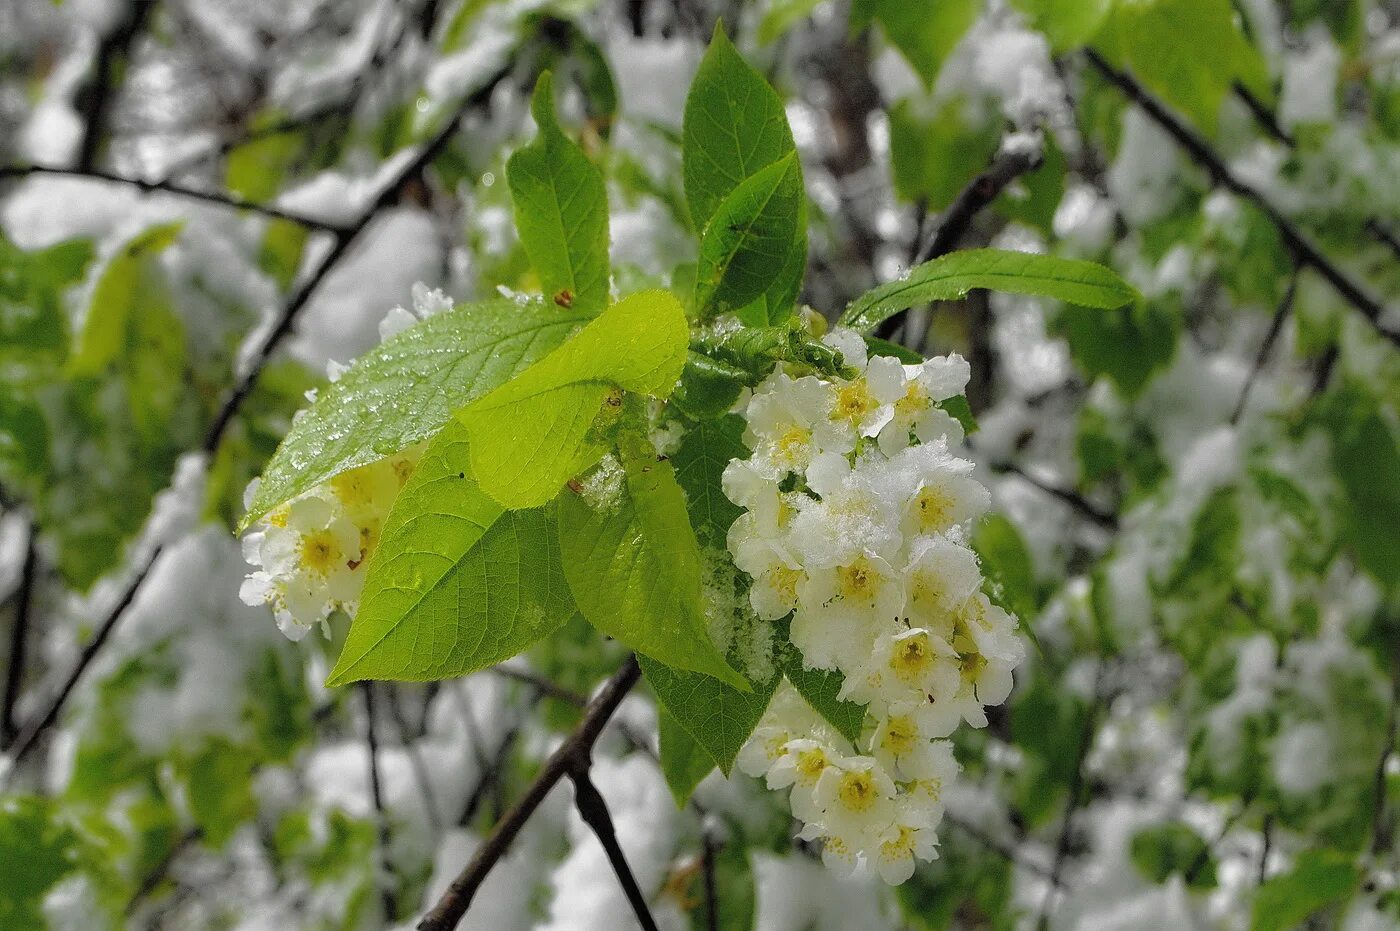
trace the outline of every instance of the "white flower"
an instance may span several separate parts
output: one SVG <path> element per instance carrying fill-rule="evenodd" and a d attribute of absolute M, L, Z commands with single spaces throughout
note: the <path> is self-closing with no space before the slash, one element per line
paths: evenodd
<path fill-rule="evenodd" d="M 888 562 L 871 553 L 861 553 L 844 566 L 811 569 L 797 587 L 798 609 L 790 629 L 790 638 L 802 653 L 805 665 L 811 668 L 848 668 L 861 657 L 867 656 L 877 636 L 895 625 L 904 608 L 903 582 Z"/>
<path fill-rule="evenodd" d="M 959 683 L 957 657 L 950 645 L 923 628 L 907 628 L 879 636 L 866 661 L 849 673 L 839 695 L 843 699 L 871 705 L 878 715 L 890 708 L 912 703 L 927 703 L 929 699 L 953 693 Z M 929 721 L 921 715 L 920 726 L 927 732 Z M 929 736 L 946 736 L 945 732 Z"/>
<path fill-rule="evenodd" d="M 953 612 L 979 589 L 982 580 L 977 557 L 971 549 L 945 538 L 934 537 L 917 540 L 910 555 L 905 574 L 908 593 L 907 612 L 913 623 L 934 631 L 945 640 L 950 638 Z"/>
<path fill-rule="evenodd" d="M 771 376 L 758 386 L 747 407 L 745 442 L 754 451 L 750 463 L 764 476 L 776 479 L 789 472 L 802 472 L 815 455 L 830 442 L 840 443 L 840 436 L 829 427 L 828 415 L 832 399 L 827 386 L 813 375 L 794 379 L 780 372 Z"/>
<path fill-rule="evenodd" d="M 855 856 L 876 846 L 893 822 L 896 811 L 896 788 L 893 781 L 874 758 L 865 756 L 835 759 L 824 768 L 813 793 L 813 801 L 820 814 L 820 821 L 809 822 L 824 840 L 823 860 L 841 869 L 853 866 Z"/>
<path fill-rule="evenodd" d="M 874 852 L 874 862 L 878 873 L 887 884 L 897 885 L 912 877 L 916 860 L 930 861 L 937 858 L 938 839 L 934 826 L 925 824 L 916 816 L 907 816 L 908 809 L 902 797 L 898 813 L 889 829 L 885 832 Z"/>
<path fill-rule="evenodd" d="M 854 329 L 847 327 L 834 327 L 822 337 L 821 342 L 842 354 L 844 364 L 857 369 L 864 369 L 867 364 L 867 349 L 863 337 Z"/>

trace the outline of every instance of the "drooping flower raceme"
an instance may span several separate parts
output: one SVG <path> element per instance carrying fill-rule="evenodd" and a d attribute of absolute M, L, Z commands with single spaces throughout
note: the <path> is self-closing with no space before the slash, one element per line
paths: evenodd
<path fill-rule="evenodd" d="M 868 357 L 864 343 L 855 332 L 838 328 L 824 338 L 858 374 L 849 379 L 795 376 L 778 369 L 756 388 L 744 407 L 750 458 L 731 462 L 724 473 L 725 494 L 744 509 L 727 536 L 735 564 L 753 579 L 750 597 L 755 613 L 769 621 L 791 616 L 789 637 L 808 668 L 840 671 L 844 681 L 840 697 L 866 706 L 864 730 L 854 746 L 819 718 L 790 687 L 779 692 L 737 762 L 774 789 L 789 789 L 793 814 L 805 823 L 801 837 L 821 840 L 825 862 L 848 870 L 866 862 L 892 885 L 910 877 L 916 860 L 936 858 L 936 830 L 943 816 L 942 789 L 958 770 L 948 737 L 963 722 L 979 728 L 987 723 L 984 707 L 1005 701 L 1011 687 L 1011 672 L 1024 655 L 1015 620 L 983 594 L 980 564 L 966 541 L 971 522 L 988 507 L 988 491 L 971 476 L 972 464 L 952 452 L 964 439 L 960 423 L 939 405 L 964 391 L 969 365 L 957 354 L 908 365 L 887 356 Z"/>

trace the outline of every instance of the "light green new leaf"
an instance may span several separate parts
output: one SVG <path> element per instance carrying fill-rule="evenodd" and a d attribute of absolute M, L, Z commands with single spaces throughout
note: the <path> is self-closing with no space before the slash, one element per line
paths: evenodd
<path fill-rule="evenodd" d="M 841 315 L 840 324 L 863 331 L 871 329 L 885 319 L 912 306 L 939 300 L 958 299 L 975 287 L 1050 298 L 1099 309 L 1116 309 L 1141 298 L 1136 290 L 1113 271 L 1095 263 L 1052 256 L 992 249 L 956 251 L 913 268 L 906 276 L 873 289 L 852 302 Z"/>
<path fill-rule="evenodd" d="M 554 515 L 548 510 L 506 511 L 479 488 L 470 475 L 466 428 L 451 420 L 432 442 L 386 518 L 380 542 L 368 566 L 360 606 L 328 685 L 339 685 L 362 679 L 420 681 L 460 676 L 510 658 L 564 624 L 575 612 L 562 572 Z"/>
<path fill-rule="evenodd" d="M 79 838 L 69 826 L 58 818 L 59 803 L 35 796 L 9 795 L 0 807 L 0 861 L 6 865 L 0 872 L 0 928 L 35 928 L 47 926 L 43 906 L 45 894 L 58 882 L 77 868 Z"/>
<path fill-rule="evenodd" d="M 942 64 L 977 18 L 982 6 L 982 0 L 939 0 L 929 3 L 917 3 L 906 0 L 874 0 L 874 12 L 890 42 L 895 45 L 929 88 L 933 87 Z"/>
<path fill-rule="evenodd" d="M 691 85 L 685 106 L 682 135 L 682 171 L 686 197 L 696 228 L 703 229 L 725 198 L 747 178 L 796 151 L 781 98 L 735 49 L 719 26 Z"/>
<path fill-rule="evenodd" d="M 587 317 L 539 300 L 522 305 L 512 300 L 497 300 L 465 306 L 428 319 L 368 351 L 334 383 L 321 391 L 316 402 L 296 421 L 267 466 L 241 527 L 245 528 L 273 508 L 340 473 L 394 453 L 434 435 L 451 417 L 454 410 L 509 380 L 558 346 Z"/>
<path fill-rule="evenodd" d="M 535 507 L 553 498 L 565 481 L 599 460 L 607 445 L 589 432 L 610 393 L 618 388 L 654 397 L 666 397 L 680 377 L 688 347 L 688 325 L 682 308 L 670 293 L 658 290 L 637 293 L 610 307 L 559 348 L 510 381 L 459 411 L 457 415 L 467 427 L 471 448 L 472 471 L 483 489 L 500 503 L 511 508 Z"/>
<path fill-rule="evenodd" d="M 750 691 L 741 692 L 709 676 L 674 668 L 644 657 L 639 660 L 643 673 L 662 705 L 689 736 L 695 741 L 726 776 L 730 774 L 735 758 L 765 712 L 782 674 L 776 672 L 765 682 L 749 682 Z M 667 761 L 663 755 L 662 768 L 688 772 L 699 768 L 691 760 Z"/>
<path fill-rule="evenodd" d="M 798 216 L 803 195 L 801 176 L 795 154 L 790 154 L 747 178 L 722 201 L 705 227 L 700 246 L 694 307 L 702 318 L 733 311 L 764 295 L 783 271 L 796 235 Z"/>
<path fill-rule="evenodd" d="M 1110 0 L 1012 0 L 1012 5 L 1026 17 L 1032 29 L 1044 34 L 1049 41 L 1053 52 L 1060 53 L 1075 51 L 1092 37 L 1099 29 L 1113 4 Z"/>
<path fill-rule="evenodd" d="M 708 635 L 701 605 L 699 549 L 687 516 L 685 499 L 668 462 L 658 459 L 643 436 L 624 435 L 618 449 L 624 474 L 615 490 L 590 502 L 580 494 L 567 493 L 559 499 L 559 534 L 565 574 L 580 612 L 598 629 L 644 655 L 669 665 L 719 678 L 744 691 L 751 687 L 722 657 Z"/>
<path fill-rule="evenodd" d="M 568 293 L 561 301 L 584 313 L 595 315 L 607 305 L 610 285 L 608 214 L 606 189 L 602 173 L 575 143 L 561 131 L 555 115 L 551 75 L 547 72 L 540 76 L 531 105 L 538 131 L 534 142 L 516 151 L 507 162 L 506 174 L 514 206 L 515 220 L 522 244 L 548 298 Z"/>
<path fill-rule="evenodd" d="M 658 706 L 658 726 L 660 766 L 677 807 L 683 807 L 701 781 L 716 768 L 715 761 L 695 739 L 680 725 L 663 704 Z"/>
<path fill-rule="evenodd" d="M 1272 877 L 1260 886 L 1254 900 L 1251 931 L 1281 931 L 1302 926 L 1308 918 L 1326 906 L 1346 901 L 1354 891 L 1360 878 L 1357 866 L 1350 856 L 1334 850 L 1318 849 L 1300 854 L 1293 869 L 1288 873 Z"/>

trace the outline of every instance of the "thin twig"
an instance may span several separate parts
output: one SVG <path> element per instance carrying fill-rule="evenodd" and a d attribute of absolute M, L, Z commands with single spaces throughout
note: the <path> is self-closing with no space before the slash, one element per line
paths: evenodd
<path fill-rule="evenodd" d="M 1214 183 L 1249 201 L 1269 219 L 1300 262 L 1316 270 L 1342 298 L 1359 311 L 1383 337 L 1400 346 L 1400 334 L 1380 326 L 1385 307 L 1367 289 L 1331 260 L 1310 237 L 1280 211 L 1267 197 L 1237 176 L 1207 141 L 1129 74 L 1116 68 L 1092 49 L 1086 49 L 1084 54 L 1091 65 L 1165 131 L 1191 159 L 1206 171 Z"/>
<path fill-rule="evenodd" d="M 1238 424 L 1245 408 L 1254 383 L 1268 359 L 1293 305 L 1297 290 L 1299 268 L 1295 267 L 1284 294 L 1277 307 L 1265 337 L 1260 345 L 1253 365 L 1248 374 L 1230 419 L 1231 425 Z"/>
<path fill-rule="evenodd" d="M 141 587 L 159 558 L 161 547 L 157 546 L 152 549 L 150 556 L 132 578 L 116 604 L 81 651 L 78 660 L 45 710 L 34 717 L 24 726 L 8 750 L 15 767 L 35 748 L 40 737 L 55 721 L 78 683 L 136 597 Z"/>
<path fill-rule="evenodd" d="M 945 213 L 937 229 L 915 256 L 915 264 L 919 264 L 952 251 L 980 211 L 993 202 L 1012 181 L 1038 167 L 1043 160 L 1043 144 L 1037 138 L 1024 134 L 1017 134 L 1003 139 L 1000 147 L 988 168 L 972 180 L 961 190 Z"/>
<path fill-rule="evenodd" d="M 254 212 L 271 218 L 285 220 L 315 230 L 339 234 L 345 230 L 342 225 L 273 206 L 249 201 L 235 195 L 187 187 L 170 181 L 156 181 L 128 177 L 97 169 L 84 170 L 43 165 L 25 165 L 0 168 L 0 180 L 25 177 L 38 174 L 64 176 L 135 187 L 147 193 L 161 192 L 239 210 Z"/>
<path fill-rule="evenodd" d="M 1236 94 L 1249 110 L 1260 127 L 1272 138 L 1290 147 L 1296 146 L 1297 139 L 1281 126 L 1278 120 L 1277 115 L 1252 92 L 1239 81 L 1234 81 L 1233 88 Z"/>
<path fill-rule="evenodd" d="M 520 799 L 503 817 L 478 849 L 471 861 L 419 923 L 419 931 L 449 931 L 457 926 L 486 877 L 507 851 L 526 823 L 556 784 L 570 772 L 579 759 L 585 759 L 611 717 L 641 675 L 635 656 L 630 657 L 607 682 L 589 706 L 577 729 L 547 760 L 533 782 Z"/>
<path fill-rule="evenodd" d="M 706 909 L 707 931 L 720 931 L 720 907 L 716 871 L 715 858 L 720 848 L 702 824 L 702 856 L 701 867 Z"/>
<path fill-rule="evenodd" d="M 1390 228 L 1376 218 L 1369 218 L 1365 223 L 1365 228 L 1375 238 L 1389 249 L 1396 257 L 1400 259 L 1400 240 Z"/>
<path fill-rule="evenodd" d="M 1016 464 L 1009 462 L 993 462 L 988 465 L 993 472 L 1014 475 L 1046 494 L 1061 500 L 1082 516 L 1108 530 L 1116 530 L 1119 525 L 1119 517 L 1114 513 L 1100 508 L 1075 491 L 1055 486 L 1036 478 Z"/>
<path fill-rule="evenodd" d="M 361 684 L 366 720 L 366 739 L 372 804 L 374 808 L 377 837 L 378 866 L 376 884 L 379 888 L 385 923 L 391 924 L 396 920 L 398 909 L 395 876 L 390 859 L 390 834 L 388 817 L 384 802 L 378 756 L 378 744 L 374 684 L 367 681 Z"/>
<path fill-rule="evenodd" d="M 175 862 L 188 848 L 196 844 L 204 836 L 200 828 L 191 828 L 174 843 L 161 859 L 144 877 L 124 908 L 124 915 L 128 918 L 132 917 L 149 896 L 156 890 L 169 873 Z"/>
<path fill-rule="evenodd" d="M 137 36 L 157 4 L 151 1 L 128 3 L 126 14 L 102 40 L 95 55 L 93 80 L 86 90 L 83 103 L 83 134 L 80 140 L 76 164 L 78 169 L 86 171 L 95 167 L 106 129 L 108 111 L 117 87 L 119 76 L 123 69 L 123 59 L 128 58 Z"/>
<path fill-rule="evenodd" d="M 490 672 L 501 677 L 515 680 L 532 686 L 538 694 L 556 699 L 577 707 L 586 707 L 588 700 L 586 696 L 551 681 L 530 671 L 504 665 L 490 667 Z"/>
<path fill-rule="evenodd" d="M 620 846 L 606 803 L 589 776 L 590 760 L 584 750 L 575 756 L 569 774 L 575 790 L 575 805 L 582 819 L 593 831 L 603 848 L 639 923 L 645 931 L 658 931 L 645 896 L 642 892 Z"/>
<path fill-rule="evenodd" d="M 962 820 L 951 813 L 944 813 L 944 820 L 986 849 L 998 855 L 1013 865 L 1020 867 L 1050 882 L 1056 887 L 1062 885 L 1058 877 L 1053 877 L 1050 868 L 1025 857 L 1015 849 L 997 840 L 974 825 Z"/>
<path fill-rule="evenodd" d="M 1079 807 L 1085 773 L 1085 763 L 1092 747 L 1100 713 L 1105 703 L 1105 698 L 1101 693 L 1104 669 L 1101 659 L 1095 676 L 1094 699 L 1087 714 L 1077 749 L 1076 762 L 1069 785 L 1065 811 L 1048 880 L 1050 884 L 1045 896 L 1037 926 L 1042 931 L 1048 928 L 1053 904 L 1062 880 L 1062 871 L 1067 860 L 1072 836 L 1074 817 Z"/>
<path fill-rule="evenodd" d="M 408 758 L 419 789 L 419 793 L 430 828 L 436 837 L 441 832 L 443 825 L 440 811 L 427 769 L 418 745 L 412 740 L 406 717 L 403 712 L 397 687 L 392 685 L 387 690 L 387 703 L 398 732 L 400 742 Z"/>
<path fill-rule="evenodd" d="M 1392 691 L 1383 746 L 1375 771 L 1373 782 L 1374 801 L 1372 815 L 1372 836 L 1371 851 L 1374 855 L 1389 847 L 1393 840 L 1393 830 L 1387 822 L 1388 802 L 1388 778 L 1387 771 L 1396 743 L 1400 712 L 1400 657 L 1395 668 L 1392 672 Z"/>
<path fill-rule="evenodd" d="M 37 569 L 37 524 L 31 516 L 27 521 L 25 551 L 18 588 L 15 594 L 15 609 L 3 696 L 0 700 L 0 748 L 8 747 L 17 734 L 14 714 L 22 682 L 27 651 L 27 641 L 30 628 Z"/>

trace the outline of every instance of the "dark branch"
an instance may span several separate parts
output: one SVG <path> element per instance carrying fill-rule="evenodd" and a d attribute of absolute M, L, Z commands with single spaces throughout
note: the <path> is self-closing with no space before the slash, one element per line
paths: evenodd
<path fill-rule="evenodd" d="M 962 820 L 951 813 L 945 813 L 944 820 L 988 850 L 998 855 L 1007 861 L 1044 879 L 1051 881 L 1053 886 L 1061 885 L 1059 879 L 1052 877 L 1051 870 L 1040 863 L 1027 859 L 1014 848 L 997 840 L 976 826 Z"/>
<path fill-rule="evenodd" d="M 1278 121 L 1276 114 L 1247 88 L 1237 80 L 1232 86 L 1236 94 L 1250 111 L 1255 120 L 1264 131 L 1275 140 L 1291 147 L 1296 146 L 1296 140 Z"/>
<path fill-rule="evenodd" d="M 575 790 L 575 805 L 582 819 L 593 831 L 603 848 L 639 923 L 645 931 L 658 931 L 656 923 L 650 912 L 649 906 L 626 860 L 604 799 L 592 782 L 589 773 L 590 761 L 584 751 L 574 762 L 569 774 Z"/>
<path fill-rule="evenodd" d="M 1205 139 L 1126 72 L 1118 70 L 1092 49 L 1085 49 L 1085 56 L 1092 66 L 1172 137 L 1191 159 L 1208 173 L 1213 183 L 1250 202 L 1271 221 L 1300 263 L 1315 269 L 1341 297 L 1361 313 L 1383 337 L 1400 346 L 1400 334 L 1380 326 L 1384 307 L 1365 287 L 1332 261 L 1313 240 L 1288 218 L 1264 195 L 1235 175 Z"/>
<path fill-rule="evenodd" d="M 702 856 L 701 867 L 706 909 L 707 931 L 720 931 L 720 905 L 717 884 L 715 858 L 720 848 L 715 842 L 708 831 L 702 826 Z"/>
<path fill-rule="evenodd" d="M 23 177 L 38 174 L 66 176 L 118 184 L 137 188 L 147 193 L 161 192 L 235 209 L 253 212 L 272 218 L 286 220 L 310 229 L 334 233 L 343 233 L 344 227 L 338 224 L 269 205 L 249 201 L 232 194 L 190 188 L 170 181 L 155 181 L 127 177 L 96 169 L 82 170 L 40 165 L 0 167 L 0 180 Z"/>
<path fill-rule="evenodd" d="M 95 634 L 83 648 L 75 665 L 45 710 L 33 718 L 21 731 L 8 750 L 15 767 L 34 749 L 43 733 L 54 723 L 80 680 L 134 600 L 142 585 L 159 558 L 161 547 L 156 545 L 146 561 L 131 579 L 119 600 L 99 626 Z"/>
<path fill-rule="evenodd" d="M 586 696 L 558 684 L 529 671 L 502 665 L 489 668 L 493 674 L 518 681 L 533 687 L 539 695 L 552 698 L 580 708 L 584 707 L 589 703 Z"/>
<path fill-rule="evenodd" d="M 419 931 L 449 931 L 457 926 L 486 877 L 507 851 L 526 823 L 557 783 L 583 761 L 585 765 L 593 746 L 610 718 L 640 676 L 640 669 L 634 656 L 630 656 L 621 668 L 611 677 L 591 703 L 577 729 L 548 759 L 526 792 L 502 818 L 479 848 L 472 860 L 418 925 Z"/>
<path fill-rule="evenodd" d="M 379 888 L 386 924 L 392 924 L 397 916 L 398 909 L 393 868 L 389 858 L 390 836 L 388 819 L 384 804 L 378 759 L 378 745 L 374 683 L 366 681 L 361 684 L 366 718 L 366 737 L 371 795 L 375 816 L 377 835 L 378 874 L 376 884 Z"/>
<path fill-rule="evenodd" d="M 1296 266 L 1284 294 L 1274 314 L 1264 339 L 1260 345 L 1255 361 L 1247 376 L 1236 405 L 1230 419 L 1232 425 L 1237 424 L 1247 404 L 1251 390 L 1260 372 L 1267 361 L 1294 303 L 1298 280 L 1298 270 Z"/>
<path fill-rule="evenodd" d="M 1019 134 L 1005 138 L 989 167 L 965 186 L 951 204 L 935 232 L 925 243 L 915 258 L 915 265 L 946 254 L 954 249 L 980 211 L 993 202 L 1012 181 L 1038 167 L 1043 159 L 1043 144 L 1037 138 Z"/>
<path fill-rule="evenodd" d="M 125 65 L 135 41 L 155 7 L 155 0 L 148 2 L 134 2 L 127 4 L 126 15 L 101 42 L 96 53 L 92 82 L 86 87 L 82 102 L 83 118 L 83 135 L 80 141 L 76 167 L 83 172 L 95 167 L 106 131 L 107 117 L 111 101 L 117 90 Z"/>
<path fill-rule="evenodd" d="M 15 594 L 15 610 L 3 696 L 0 700 L 0 748 L 8 747 L 17 734 L 14 714 L 22 682 L 27 651 L 27 641 L 30 628 L 37 569 L 37 525 L 31 516 L 28 521 L 25 551 L 18 588 Z"/>
<path fill-rule="evenodd" d="M 1108 530 L 1117 530 L 1119 523 L 1117 514 L 1102 509 L 1092 503 L 1075 491 L 1055 486 L 1034 477 L 1014 463 L 995 462 L 988 465 L 994 473 L 1014 475 L 1041 491 L 1062 501 L 1082 516 Z"/>

